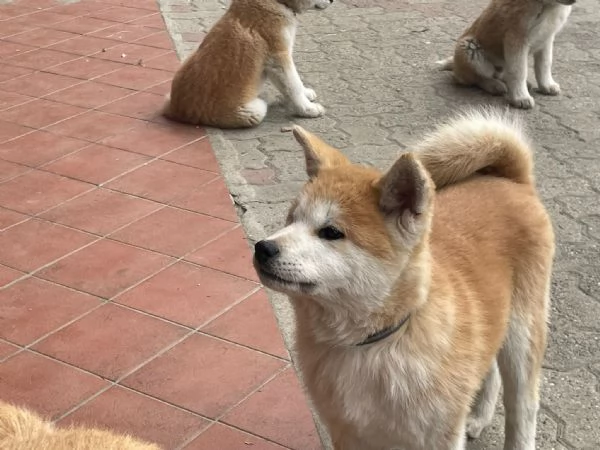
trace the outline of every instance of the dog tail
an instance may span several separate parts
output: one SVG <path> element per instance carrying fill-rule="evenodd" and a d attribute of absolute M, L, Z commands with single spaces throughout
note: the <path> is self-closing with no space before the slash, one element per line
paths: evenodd
<path fill-rule="evenodd" d="M 413 150 L 430 173 L 438 189 L 465 179 L 477 173 L 504 177 L 517 183 L 533 185 L 534 181 L 531 146 L 524 134 L 521 123 L 515 115 L 492 109 L 483 109 L 468 112 L 440 126 Z"/>
<path fill-rule="evenodd" d="M 447 58 L 442 60 L 436 61 L 436 63 L 440 71 L 452 71 L 454 68 L 454 59 L 453 57 L 449 57 Z"/>

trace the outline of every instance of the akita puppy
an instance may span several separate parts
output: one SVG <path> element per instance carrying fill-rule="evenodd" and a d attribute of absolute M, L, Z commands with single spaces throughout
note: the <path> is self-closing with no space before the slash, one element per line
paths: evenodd
<path fill-rule="evenodd" d="M 502 377 L 506 412 L 505 450 L 535 450 L 538 386 L 546 342 L 549 290 L 554 244 L 552 224 L 535 190 L 530 147 L 517 124 L 509 118 L 492 113 L 471 113 L 438 129 L 411 152 L 401 156 L 386 173 L 350 163 L 343 154 L 301 128 L 295 126 L 294 135 L 304 149 L 309 180 L 290 209 L 286 227 L 255 245 L 254 266 L 265 286 L 289 295 L 296 313 L 297 362 L 318 412 L 328 427 L 336 450 L 463 450 L 466 434 L 476 438 L 492 419 Z"/>
<path fill-rule="evenodd" d="M 554 81 L 552 74 L 553 45 L 556 34 L 562 29 L 576 0 L 493 0 L 474 23 L 469 27 L 457 41 L 454 57 L 439 62 L 442 70 L 453 70 L 455 80 L 462 85 L 475 85 L 494 95 L 508 94 L 509 103 L 514 107 L 526 109 L 534 108 L 535 102 L 529 92 L 527 80 L 528 72 L 528 56 L 533 53 L 534 59 L 535 75 L 539 92 L 548 95 L 558 95 L 560 91 L 559 84 Z"/>
<path fill-rule="evenodd" d="M 209 32 L 196 51 L 183 64 L 174 77 L 170 97 L 163 112 L 168 118 L 187 123 L 225 128 L 240 128 L 256 126 L 263 120 L 267 111 L 267 103 L 259 97 L 265 80 L 270 79 L 283 95 L 294 113 L 302 117 L 318 117 L 324 113 L 324 108 L 316 102 L 316 93 L 312 89 L 305 87 L 296 69 L 292 55 L 298 21 L 296 15 L 311 9 L 323 10 L 331 4 L 334 0 L 233 0 L 228 10 Z"/>
<path fill-rule="evenodd" d="M 0 401 L 0 449 L 5 450 L 130 450 L 160 450 L 159 446 L 145 442 L 126 435 L 115 434 L 109 431 L 82 427 L 57 428 L 49 421 L 43 419 L 29 410 L 6 403 Z"/>

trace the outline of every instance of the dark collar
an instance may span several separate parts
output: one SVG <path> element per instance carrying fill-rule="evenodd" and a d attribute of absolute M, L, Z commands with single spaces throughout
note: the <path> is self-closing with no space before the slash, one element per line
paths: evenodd
<path fill-rule="evenodd" d="M 371 344 L 382 340 L 397 332 L 406 325 L 409 318 L 410 318 L 410 314 L 408 314 L 397 324 L 391 327 L 386 328 L 368 336 L 364 341 L 354 345 L 361 346 Z"/>

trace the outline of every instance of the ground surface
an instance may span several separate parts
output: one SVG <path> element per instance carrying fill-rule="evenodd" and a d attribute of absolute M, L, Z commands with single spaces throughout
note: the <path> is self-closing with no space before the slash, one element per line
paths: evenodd
<path fill-rule="evenodd" d="M 171 449 L 221 450 L 256 449 L 318 449 L 316 430 L 266 297 L 250 264 L 251 254 L 206 134 L 202 129 L 175 125 L 160 118 L 160 109 L 179 63 L 155 0 L 35 0 L 1 1 L 0 6 L 0 399 L 29 407 L 64 425 L 73 423 L 95 425 L 133 434 Z"/>
<path fill-rule="evenodd" d="M 292 120 L 282 110 L 272 109 L 264 125 L 251 131 L 210 132 L 210 138 L 251 240 L 261 239 L 282 224 L 286 208 L 305 179 L 301 153 L 292 138 L 279 130 L 293 121 L 321 135 L 356 161 L 385 168 L 436 122 L 467 105 L 504 104 L 476 90 L 454 88 L 447 74 L 436 71 L 433 62 L 452 53 L 453 40 L 483 7 L 487 1 L 393 0 L 340 0 L 325 12 L 311 12 L 302 17 L 295 54 L 298 68 L 307 85 L 313 87 L 328 110 L 324 118 L 313 120 Z M 562 87 L 563 95 L 555 98 L 536 96 L 537 107 L 523 115 L 536 145 L 536 168 L 540 192 L 555 224 L 558 242 L 552 297 L 551 329 L 542 389 L 538 447 L 542 449 L 600 448 L 600 167 L 600 37 L 597 32 L 600 21 L 600 12 L 594 0 L 577 1 L 572 17 L 556 43 L 555 77 Z M 161 0 L 161 8 L 181 56 L 193 50 L 204 32 L 223 12 L 223 4 L 214 0 Z M 500 447 L 503 426 L 499 415 L 493 427 L 469 449 L 492 449 Z M 283 298 L 272 297 L 289 345 L 292 341 L 290 313 Z"/>

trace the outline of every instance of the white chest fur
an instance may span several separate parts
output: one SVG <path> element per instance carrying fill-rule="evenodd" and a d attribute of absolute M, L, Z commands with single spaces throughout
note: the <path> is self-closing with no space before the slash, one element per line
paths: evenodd
<path fill-rule="evenodd" d="M 314 398 L 321 398 L 323 402 L 319 409 L 329 410 L 335 422 L 343 422 L 356 432 L 358 436 L 349 436 L 346 431 L 343 436 L 338 436 L 344 443 L 344 448 L 366 450 L 375 450 L 399 448 L 410 448 L 414 450 L 429 450 L 435 447 L 434 441 L 439 438 L 431 428 L 432 423 L 437 423 L 436 429 L 443 430 L 443 418 L 449 407 L 438 397 L 430 395 L 436 382 L 431 375 L 434 371 L 424 363 L 423 359 L 404 348 L 376 344 L 371 349 L 353 349 L 333 351 L 319 361 L 304 361 L 300 356 L 300 363 L 317 363 L 320 368 L 307 367 L 309 373 L 313 373 L 318 380 L 312 386 L 321 391 L 312 393 Z"/>
<path fill-rule="evenodd" d="M 572 7 L 563 5 L 556 5 L 549 7 L 545 7 L 539 16 L 534 21 L 529 32 L 529 45 L 532 52 L 536 52 L 542 48 L 548 40 L 552 39 L 562 28 L 566 22 L 571 12 Z"/>

